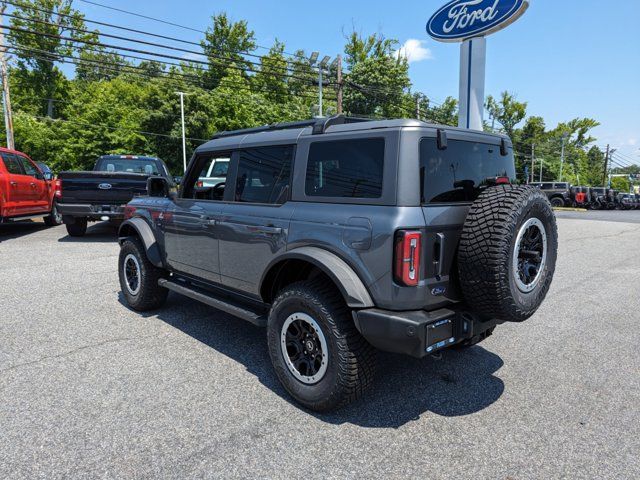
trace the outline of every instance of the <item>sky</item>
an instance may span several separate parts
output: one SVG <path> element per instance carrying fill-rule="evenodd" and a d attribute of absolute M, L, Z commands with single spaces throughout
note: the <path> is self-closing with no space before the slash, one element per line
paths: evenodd
<path fill-rule="evenodd" d="M 602 123 L 594 132 L 600 146 L 610 145 L 635 163 L 640 161 L 640 0 L 531 0 L 531 6 L 522 18 L 507 28 L 488 37 L 487 56 L 486 93 L 496 96 L 506 89 L 528 104 L 528 115 L 543 116 L 548 128 L 577 117 L 591 117 Z M 207 29 L 212 14 L 224 11 L 234 20 L 247 20 L 260 46 L 269 48 L 276 38 L 284 43 L 288 52 L 302 49 L 333 57 L 344 50 L 345 35 L 354 29 L 366 35 L 377 32 L 397 40 L 411 60 L 410 74 L 414 89 L 423 92 L 438 103 L 448 96 L 458 97 L 459 44 L 434 42 L 426 33 L 426 23 L 430 17 L 446 0 L 397 1 L 369 0 L 326 0 L 322 2 L 239 0 L 170 0 L 94 0 L 99 3 L 167 20 L 199 30 Z M 110 10 L 78 0 L 73 2 L 90 20 L 98 20 L 197 41 L 202 35 L 194 31 L 173 27 Z M 262 47 L 256 53 L 266 53 Z"/>

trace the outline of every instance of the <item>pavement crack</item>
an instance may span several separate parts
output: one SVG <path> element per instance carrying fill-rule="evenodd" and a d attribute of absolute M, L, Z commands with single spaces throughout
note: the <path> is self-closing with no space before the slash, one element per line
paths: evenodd
<path fill-rule="evenodd" d="M 89 349 L 98 348 L 109 344 L 133 340 L 140 338 L 149 338 L 148 337 L 124 337 L 106 340 L 92 344 L 84 345 L 62 353 L 47 356 L 34 360 L 14 365 L 0 370 L 0 374 L 13 370 L 38 364 L 50 360 L 64 358 Z"/>

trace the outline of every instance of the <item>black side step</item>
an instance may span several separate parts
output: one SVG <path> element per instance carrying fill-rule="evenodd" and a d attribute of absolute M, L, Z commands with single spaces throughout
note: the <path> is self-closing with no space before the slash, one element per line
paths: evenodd
<path fill-rule="evenodd" d="M 223 297 L 219 297 L 211 292 L 195 286 L 186 284 L 182 285 L 167 279 L 160 279 L 158 282 L 159 286 L 188 297 L 230 314 L 260 327 L 266 327 L 267 322 L 267 318 L 266 314 L 258 313 Z"/>

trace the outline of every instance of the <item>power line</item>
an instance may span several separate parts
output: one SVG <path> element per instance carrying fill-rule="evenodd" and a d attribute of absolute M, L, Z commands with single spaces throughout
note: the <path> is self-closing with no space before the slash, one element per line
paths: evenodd
<path fill-rule="evenodd" d="M 134 65 L 126 64 L 109 63 L 94 59 L 85 59 L 67 55 L 58 54 L 56 60 L 32 53 L 33 52 L 51 55 L 47 52 L 36 49 L 21 47 L 4 47 L 7 49 L 16 50 L 16 49 L 30 52 L 29 56 L 36 59 L 52 63 L 57 62 L 71 64 L 78 66 L 90 66 L 96 68 L 100 68 L 115 73 L 111 78 L 115 78 L 120 74 L 136 75 L 143 78 L 152 79 L 161 79 L 170 82 L 174 82 L 174 86 L 180 86 L 177 79 L 171 77 L 174 75 L 189 79 L 194 79 L 196 83 L 183 80 L 188 85 L 203 88 L 202 79 L 194 75 L 180 72 L 174 72 L 160 71 L 157 76 L 149 72 L 143 67 Z M 236 82 L 230 82 L 229 86 L 240 91 L 246 91 L 252 93 L 278 93 L 271 89 L 258 87 L 254 85 L 240 84 Z M 312 100 L 316 100 L 315 96 L 311 94 L 295 93 L 287 91 L 285 95 Z M 336 101 L 335 97 L 328 97 L 329 100 Z M 216 93 L 216 90 L 211 91 Z"/>
<path fill-rule="evenodd" d="M 137 29 L 89 19 L 83 17 L 84 22 L 139 34 L 176 42 L 202 47 L 202 45 L 198 42 L 183 39 Z M 29 9 L 43 13 L 55 15 L 60 17 L 73 19 L 74 16 L 47 9 L 40 8 L 34 5 L 28 5 Z M 263 56 L 243 51 L 238 51 L 218 49 L 221 52 L 240 54 L 260 59 L 265 58 Z M 3 0 L 3 2 L 16 7 L 23 7 L 25 6 L 8 0 Z M 23 19 L 25 20 L 32 21 L 32 19 Z M 289 63 L 296 63 L 294 61 L 288 62 Z M 101 31 L 100 35 L 104 35 Z"/>
<path fill-rule="evenodd" d="M 213 58 L 222 62 L 227 63 L 229 67 L 235 64 L 236 60 L 224 56 L 195 51 L 148 41 L 100 32 L 96 35 L 118 40 L 145 45 L 188 54 L 193 55 L 197 55 L 206 58 Z M 39 34 L 51 37 L 58 37 L 63 40 L 116 49 L 122 49 L 136 52 L 126 47 L 114 45 L 109 45 L 84 39 L 63 37 L 64 36 L 23 29 L 13 26 L 8 26 L 4 27 L 13 30 L 22 31 L 26 33 Z M 58 27 L 56 23 L 35 19 L 28 19 L 18 16 L 4 13 L 5 16 L 26 21 L 49 26 Z M 200 64 L 209 65 L 209 61 L 206 61 L 166 55 L 165 58 L 171 58 L 180 60 L 184 62 L 195 62 Z M 96 32 L 76 27 L 67 27 L 71 31 L 87 34 L 96 34 Z M 260 63 L 243 59 L 239 62 L 256 67 L 262 67 L 264 66 Z M 148 55 L 163 56 L 154 52 L 143 52 Z M 283 73 L 291 71 L 291 67 L 284 67 Z M 244 70 L 249 70 L 256 73 L 261 70 L 247 68 Z"/>
<path fill-rule="evenodd" d="M 208 32 L 201 30 L 191 27 L 179 24 L 165 20 L 141 14 L 110 6 L 87 0 L 79 0 L 84 3 L 93 5 L 119 12 L 157 22 L 176 27 L 206 35 Z M 256 45 L 256 47 L 262 49 L 269 50 L 271 48 L 259 45 Z M 297 55 L 296 54 L 288 52 L 282 52 L 288 55 L 293 57 Z"/>

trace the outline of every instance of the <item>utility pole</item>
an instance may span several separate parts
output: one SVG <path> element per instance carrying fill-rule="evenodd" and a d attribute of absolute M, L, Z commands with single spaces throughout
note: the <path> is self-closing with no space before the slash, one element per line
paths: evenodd
<path fill-rule="evenodd" d="M 342 56 L 338 54 L 336 61 L 337 61 L 336 65 L 337 69 L 337 82 L 338 86 L 337 97 L 337 114 L 339 115 L 343 113 L 343 83 L 342 60 Z"/>
<path fill-rule="evenodd" d="M 421 97 L 420 93 L 417 93 L 416 96 L 416 119 L 420 120 L 421 118 L 421 107 L 420 103 L 421 101 Z"/>
<path fill-rule="evenodd" d="M 185 93 L 180 91 L 175 93 L 180 96 L 181 119 L 182 133 L 183 162 L 184 172 L 186 173 L 187 168 L 186 151 L 186 139 L 185 128 L 184 105 L 184 97 Z"/>
<path fill-rule="evenodd" d="M 319 81 L 318 79 L 319 87 L 319 117 L 323 117 L 323 71 L 321 66 L 318 70 L 319 74 Z"/>
<path fill-rule="evenodd" d="M 535 143 L 532 143 L 531 162 L 531 175 L 530 179 L 531 183 L 533 183 L 535 179 Z"/>
<path fill-rule="evenodd" d="M 541 156 L 540 163 L 540 169 L 539 178 L 539 182 L 542 183 L 543 179 L 543 159 Z"/>
<path fill-rule="evenodd" d="M 4 41 L 4 30 L 0 28 L 0 76 L 1 78 L 3 91 L 2 95 L 7 143 L 7 148 L 11 149 L 15 149 L 13 130 L 13 125 L 8 76 L 7 65 L 5 53 L 6 53 Z M 6 9 L 6 5 L 3 5 L 0 9 L 0 27 L 2 26 L 2 17 Z"/>
<path fill-rule="evenodd" d="M 567 136 L 566 132 L 565 134 L 562 135 L 562 144 L 561 157 L 561 161 L 559 179 L 558 181 L 560 182 L 562 181 L 563 171 L 565 152 L 565 144 Z"/>
<path fill-rule="evenodd" d="M 610 151 L 610 146 L 608 143 L 606 150 L 606 152 L 604 164 L 603 183 L 603 187 L 606 187 L 606 180 L 607 176 L 609 159 Z"/>

